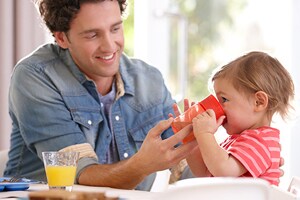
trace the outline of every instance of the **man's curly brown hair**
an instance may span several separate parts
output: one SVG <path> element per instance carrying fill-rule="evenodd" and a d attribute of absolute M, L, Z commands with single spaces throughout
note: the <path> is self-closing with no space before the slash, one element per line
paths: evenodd
<path fill-rule="evenodd" d="M 104 1 L 106 0 L 34 0 L 38 8 L 42 18 L 48 28 L 52 33 L 57 31 L 62 32 L 68 32 L 70 28 L 70 24 L 72 21 L 76 16 L 79 11 L 82 4 L 87 3 L 95 3 Z M 127 5 L 126 0 L 117 0 L 118 3 L 120 8 L 121 14 L 123 15 Z M 113 1 L 115 0 L 111 0 L 109 1 Z"/>

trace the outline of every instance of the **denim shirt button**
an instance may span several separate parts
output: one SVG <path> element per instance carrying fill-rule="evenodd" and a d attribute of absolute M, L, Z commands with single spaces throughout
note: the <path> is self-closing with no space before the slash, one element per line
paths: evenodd
<path fill-rule="evenodd" d="M 116 121 L 119 121 L 120 117 L 119 116 L 115 116 Z"/>
<path fill-rule="evenodd" d="M 92 125 L 92 121 L 90 120 L 88 120 L 88 124 L 91 125 Z"/>
<path fill-rule="evenodd" d="M 124 153 L 123 155 L 125 159 L 126 158 L 128 157 L 128 153 Z"/>

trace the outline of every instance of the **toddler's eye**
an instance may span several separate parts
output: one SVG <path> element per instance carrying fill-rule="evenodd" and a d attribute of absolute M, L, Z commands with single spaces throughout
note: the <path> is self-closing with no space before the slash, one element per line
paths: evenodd
<path fill-rule="evenodd" d="M 224 97 L 221 97 L 222 104 L 223 103 L 224 103 L 228 101 L 228 99 Z"/>

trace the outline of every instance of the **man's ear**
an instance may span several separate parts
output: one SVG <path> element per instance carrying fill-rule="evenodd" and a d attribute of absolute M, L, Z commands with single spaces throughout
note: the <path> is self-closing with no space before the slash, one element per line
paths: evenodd
<path fill-rule="evenodd" d="M 56 42 L 61 48 L 66 49 L 68 48 L 68 44 L 69 42 L 67 37 L 65 33 L 63 32 L 54 32 L 53 34 L 55 38 Z"/>
<path fill-rule="evenodd" d="M 259 91 L 255 93 L 255 110 L 257 111 L 261 111 L 267 108 L 268 104 L 268 96 L 265 92 L 261 91 Z"/>

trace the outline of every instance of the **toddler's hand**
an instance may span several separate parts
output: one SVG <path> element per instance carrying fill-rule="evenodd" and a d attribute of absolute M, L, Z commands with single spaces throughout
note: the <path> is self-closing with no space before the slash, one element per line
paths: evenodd
<path fill-rule="evenodd" d="M 214 111 L 212 109 L 208 109 L 195 117 L 192 121 L 194 134 L 196 137 L 198 134 L 209 133 L 214 134 L 217 130 L 218 128 L 223 122 L 225 118 L 225 116 L 221 116 L 218 120 L 216 120 L 216 116 Z"/>

